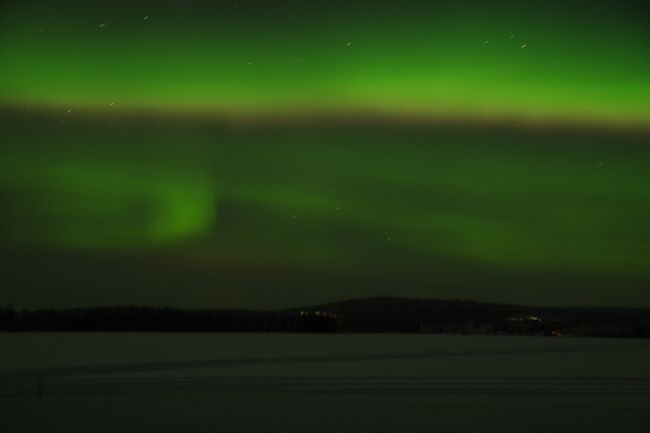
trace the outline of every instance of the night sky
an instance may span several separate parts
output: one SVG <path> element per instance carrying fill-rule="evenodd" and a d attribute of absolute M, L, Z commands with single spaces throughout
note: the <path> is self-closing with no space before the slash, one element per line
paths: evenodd
<path fill-rule="evenodd" d="M 462 299 L 552 305 L 650 306 L 650 11 L 646 1 L 337 1 L 157 1 L 4 0 L 0 7 L 0 301 L 31 308 L 123 304 L 211 307 L 275 308 L 375 295 Z"/>

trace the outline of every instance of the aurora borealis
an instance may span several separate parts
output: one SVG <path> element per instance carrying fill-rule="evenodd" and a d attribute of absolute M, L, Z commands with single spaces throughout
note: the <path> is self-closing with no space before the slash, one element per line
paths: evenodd
<path fill-rule="evenodd" d="M 0 5 L 0 250 L 4 280 L 0 300 L 26 306 L 141 304 L 202 307 L 283 307 L 361 296 L 385 295 L 454 298 L 560 305 L 650 305 L 650 88 L 650 27 L 643 1 L 562 2 L 512 1 L 401 2 L 197 1 L 9 1 Z"/>

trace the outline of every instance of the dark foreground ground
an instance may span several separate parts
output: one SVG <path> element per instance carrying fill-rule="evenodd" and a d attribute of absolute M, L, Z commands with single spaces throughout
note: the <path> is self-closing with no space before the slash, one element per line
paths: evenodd
<path fill-rule="evenodd" d="M 177 334 L 59 334 L 0 334 L 3 357 L 0 363 L 0 430 L 5 431 L 40 431 L 96 432 L 111 431 L 210 432 L 218 430 L 245 432 L 274 431 L 327 431 L 429 432 L 488 431 L 500 432 L 531 431 L 646 432 L 650 424 L 650 347 L 644 339 L 552 339 L 536 337 L 416 335 Z"/>

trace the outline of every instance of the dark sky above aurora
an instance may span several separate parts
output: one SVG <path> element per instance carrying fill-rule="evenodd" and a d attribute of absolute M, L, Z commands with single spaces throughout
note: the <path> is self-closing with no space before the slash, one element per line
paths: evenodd
<path fill-rule="evenodd" d="M 114 304 L 271 308 L 374 295 L 456 298 L 540 304 L 650 306 L 650 26 L 646 1 L 447 1 L 443 2 L 335 1 L 84 1 L 6 0 L 0 3 L 0 250 L 0 301 L 29 307 Z"/>

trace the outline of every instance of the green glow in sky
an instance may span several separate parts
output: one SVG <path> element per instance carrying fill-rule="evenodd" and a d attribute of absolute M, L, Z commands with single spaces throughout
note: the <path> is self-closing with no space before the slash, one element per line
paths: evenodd
<path fill-rule="evenodd" d="M 29 240 L 60 246 L 91 247 L 145 247 L 158 246 L 204 234 L 211 229 L 215 221 L 214 206 L 215 195 L 213 183 L 199 178 L 188 178 L 186 174 L 177 174 L 173 170 L 138 168 L 86 160 L 70 161 L 55 156 L 46 160 L 17 160 L 6 157 L 0 165 L 2 183 L 16 185 L 28 196 L 35 193 L 41 196 L 35 200 L 19 200 L 17 205 L 9 205 L 5 212 L 10 213 L 15 224 L 5 235 L 23 242 Z"/>
<path fill-rule="evenodd" d="M 650 117 L 650 33 L 644 1 L 553 2 L 531 1 L 490 2 L 482 1 L 423 2 L 353 1 L 306 2 L 302 1 L 181 1 L 161 3 L 157 1 L 111 2 L 23 0 L 4 2 L 0 34 L 0 101 L 13 105 L 74 107 L 202 110 L 237 113 L 327 111 L 373 111 L 440 116 L 605 121 L 629 124 L 648 124 Z"/>
<path fill-rule="evenodd" d="M 278 306 L 330 299 L 379 294 L 456 297 L 539 303 L 634 305 L 647 300 L 650 233 L 644 229 L 650 215 L 649 134 L 621 132 L 549 130 L 513 126 L 447 126 L 362 124 L 340 120 L 322 123 L 268 124 L 88 116 L 74 112 L 55 114 L 5 113 L 6 144 L 0 174 L 2 243 L 20 263 L 58 263 L 56 274 L 22 274 L 8 261 L 6 273 L 15 276 L 19 299 L 46 283 L 67 294 L 63 299 L 85 299 L 89 302 L 136 302 L 187 305 Z M 64 302 L 49 292 L 36 292 L 49 303 Z M 93 274 L 78 274 L 78 263 L 84 261 Z M 98 281 L 92 276 L 116 272 L 121 276 Z M 115 286 L 131 289 L 118 298 Z M 191 287 L 192 296 L 180 296 Z"/>
<path fill-rule="evenodd" d="M 184 306 L 281 307 L 359 296 L 384 295 L 481 299 L 491 301 L 573 305 L 650 305 L 650 176 L 650 35 L 646 1 L 465 1 L 435 2 L 341 1 L 152 1 L 11 0 L 0 3 L 0 271 L 6 280 L 0 297 L 21 305 L 54 306 L 132 303 Z"/>

